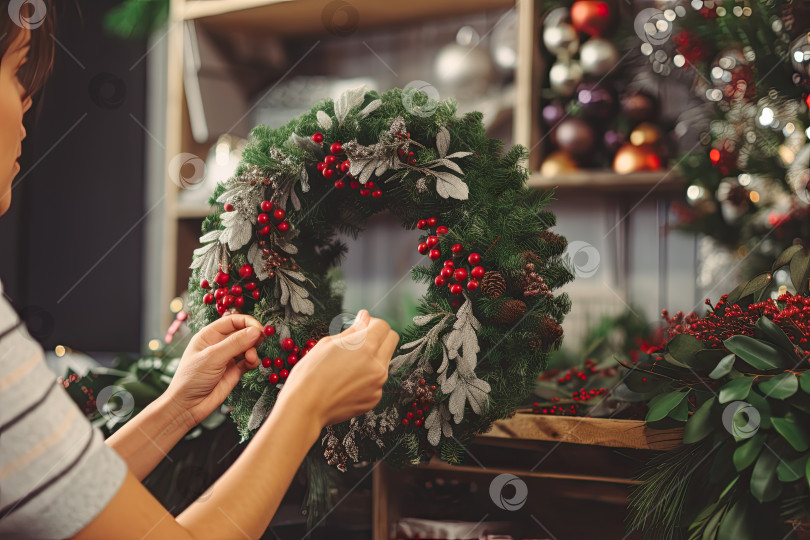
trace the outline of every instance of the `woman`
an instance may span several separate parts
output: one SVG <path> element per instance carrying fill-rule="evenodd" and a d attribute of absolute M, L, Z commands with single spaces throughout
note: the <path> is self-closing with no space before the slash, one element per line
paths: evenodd
<path fill-rule="evenodd" d="M 259 359 L 255 347 L 262 339 L 262 324 L 247 315 L 231 315 L 207 326 L 193 338 L 167 391 L 104 442 L 45 365 L 41 348 L 32 340 L 10 305 L 0 294 L 0 538 L 122 538 L 259 538 L 264 532 L 309 448 L 316 442 L 322 428 L 366 412 L 380 401 L 389 363 L 399 338 L 383 320 L 373 318 L 362 309 L 351 328 L 338 335 L 324 338 L 292 370 L 271 413 L 239 458 L 206 493 L 175 519 L 140 483 L 163 458 L 177 441 L 223 402 L 244 372 L 258 367 Z M 54 52 L 51 23 L 47 16 L 41 25 L 20 23 L 22 18 L 6 18 L 4 13 L 25 2 L 1 0 L 0 27 L 0 215 L 8 210 L 25 132 L 21 122 L 50 69 Z M 38 0 L 33 5 L 50 7 Z"/>

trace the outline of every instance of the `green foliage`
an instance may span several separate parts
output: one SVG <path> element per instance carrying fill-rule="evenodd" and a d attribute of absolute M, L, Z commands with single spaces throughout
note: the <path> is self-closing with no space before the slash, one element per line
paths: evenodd
<path fill-rule="evenodd" d="M 125 39 L 134 38 L 144 38 L 165 23 L 169 14 L 169 0 L 126 0 L 114 8 L 105 16 L 104 25 L 108 31 Z"/>

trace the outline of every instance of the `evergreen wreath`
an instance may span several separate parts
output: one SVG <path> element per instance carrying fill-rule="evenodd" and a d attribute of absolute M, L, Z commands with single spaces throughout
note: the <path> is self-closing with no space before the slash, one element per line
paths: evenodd
<path fill-rule="evenodd" d="M 341 297 L 328 270 L 337 265 L 348 248 L 336 238 L 338 230 L 356 237 L 370 216 L 387 210 L 400 217 L 404 228 L 420 230 L 419 252 L 427 255 L 429 265 L 412 268 L 412 279 L 430 284 L 418 307 L 419 314 L 404 332 L 379 404 L 365 415 L 326 428 L 307 460 L 311 492 L 314 474 L 329 473 L 317 460 L 346 471 L 348 464 L 383 459 L 395 465 L 420 462 L 435 455 L 448 462 L 460 463 L 465 446 L 475 435 L 488 430 L 494 420 L 506 418 L 529 396 L 550 352 L 562 339 L 561 321 L 570 308 L 569 297 L 552 292 L 573 278 L 565 253 L 566 239 L 550 231 L 556 216 L 545 208 L 553 195 L 526 187 L 525 148 L 517 144 L 504 153 L 502 140 L 487 138 L 479 111 L 457 117 L 455 100 L 434 100 L 415 88 L 393 89 L 381 95 L 362 87 L 344 92 L 337 100 L 327 99 L 281 128 L 255 127 L 235 175 L 217 187 L 211 200 L 214 211 L 203 221 L 201 247 L 194 252 L 189 298 L 190 323 L 195 332 L 228 311 L 251 314 L 265 326 L 266 340 L 257 348 L 263 365 L 246 374 L 227 400 L 243 440 L 248 440 L 269 413 L 289 371 L 326 334 L 341 311 Z"/>

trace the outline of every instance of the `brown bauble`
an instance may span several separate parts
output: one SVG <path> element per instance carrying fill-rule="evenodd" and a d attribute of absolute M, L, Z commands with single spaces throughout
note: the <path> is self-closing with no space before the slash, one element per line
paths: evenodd
<path fill-rule="evenodd" d="M 562 174 L 574 172 L 578 170 L 578 167 L 575 161 L 564 151 L 556 151 L 548 156 L 543 162 L 540 169 L 541 176 L 552 177 Z"/>
<path fill-rule="evenodd" d="M 595 139 L 594 131 L 588 124 L 581 120 L 576 118 L 568 118 L 560 123 L 555 130 L 554 137 L 559 148 L 575 158 L 587 156 L 592 150 L 594 145 Z"/>
<path fill-rule="evenodd" d="M 627 118 L 636 123 L 645 122 L 652 120 L 656 112 L 656 104 L 654 99 L 646 94 L 642 93 L 636 93 L 625 96 L 622 100 L 622 111 Z"/>
<path fill-rule="evenodd" d="M 661 170 L 661 159 L 653 149 L 647 145 L 641 146 L 635 146 L 631 143 L 627 143 L 619 149 L 614 158 L 613 168 L 616 173 L 623 174 L 645 171 Z"/>
<path fill-rule="evenodd" d="M 570 11 L 571 20 L 574 27 L 577 31 L 596 37 L 603 35 L 610 24 L 611 20 L 611 12 L 607 3 L 602 1 L 592 0 L 578 0 L 572 4 Z"/>

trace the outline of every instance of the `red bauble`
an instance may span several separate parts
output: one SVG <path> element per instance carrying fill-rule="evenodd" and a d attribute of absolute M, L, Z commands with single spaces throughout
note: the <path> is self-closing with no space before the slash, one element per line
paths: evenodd
<path fill-rule="evenodd" d="M 272 210 L 273 208 L 273 203 L 270 201 L 264 200 L 266 201 L 262 201 L 261 205 L 261 210 L 264 212 L 268 212 Z"/>
<path fill-rule="evenodd" d="M 570 10 L 571 22 L 576 30 L 595 37 L 601 36 L 609 26 L 611 21 L 609 5 L 605 2 L 596 0 L 578 0 L 572 4 Z"/>
<path fill-rule="evenodd" d="M 463 268 L 458 268 L 454 271 L 453 276 L 453 278 L 457 281 L 462 281 L 467 278 L 467 270 Z"/>
<path fill-rule="evenodd" d="M 441 275 L 434 277 L 434 282 L 436 286 L 440 287 L 445 285 L 447 283 L 446 282 L 445 278 Z"/>
<path fill-rule="evenodd" d="M 334 169 L 324 169 L 322 173 L 323 175 L 326 179 L 330 179 L 334 174 Z"/>
<path fill-rule="evenodd" d="M 429 253 L 429 258 L 433 259 L 431 260 L 436 260 L 441 257 L 441 252 L 437 249 L 431 249 Z"/>
<path fill-rule="evenodd" d="M 266 225 L 269 221 L 269 215 L 266 213 L 260 213 L 257 217 L 257 222 L 262 225 Z"/>
<path fill-rule="evenodd" d="M 214 296 L 211 294 L 209 293 L 205 295 L 204 294 L 203 301 L 206 304 L 210 304 L 214 302 Z"/>
<path fill-rule="evenodd" d="M 274 219 L 278 221 L 282 221 L 285 217 L 286 213 L 283 209 L 279 208 L 274 211 L 273 215 Z"/>
<path fill-rule="evenodd" d="M 206 289 L 208 289 L 210 286 L 208 280 L 203 279 L 200 284 L 201 288 Z"/>
<path fill-rule="evenodd" d="M 423 219 L 419 219 L 416 226 L 419 229 L 424 229 L 427 225 L 427 221 Z"/>
<path fill-rule="evenodd" d="M 450 292 L 457 295 L 462 293 L 463 287 L 459 284 L 453 284 L 451 285 L 450 286 Z"/>
<path fill-rule="evenodd" d="M 473 252 L 468 257 L 468 262 L 472 265 L 476 265 L 480 263 L 481 259 L 481 258 L 480 254 Z"/>
<path fill-rule="evenodd" d="M 448 231 L 448 227 L 447 227 L 443 225 L 437 227 L 436 232 L 438 234 L 446 234 Z"/>
<path fill-rule="evenodd" d="M 254 290 L 252 293 L 252 298 L 253 296 L 254 300 L 258 300 L 260 297 L 260 291 L 258 290 Z"/>
<path fill-rule="evenodd" d="M 437 221 L 438 220 L 434 217 L 431 217 L 427 219 L 427 224 L 432 227 L 436 225 Z"/>
<path fill-rule="evenodd" d="M 451 247 L 451 251 L 454 253 L 459 253 L 462 249 L 463 248 L 462 244 L 457 244 L 459 243 L 455 244 Z"/>
<path fill-rule="evenodd" d="M 230 290 L 230 293 L 235 296 L 240 296 L 242 293 L 242 288 L 241 286 L 237 284 L 238 285 L 233 285 Z"/>
<path fill-rule="evenodd" d="M 429 248 L 430 247 L 434 247 L 439 242 L 439 238 L 436 236 L 432 235 L 427 238 L 426 242 Z"/>
<path fill-rule="evenodd" d="M 323 134 L 318 132 L 319 133 L 314 133 L 312 136 L 312 140 L 317 143 L 321 143 L 323 140 Z"/>
<path fill-rule="evenodd" d="M 271 359 L 269 358 L 263 358 L 262 361 L 262 366 L 266 368 L 267 368 L 271 367 L 272 363 Z"/>
<path fill-rule="evenodd" d="M 328 166 L 332 164 L 336 161 L 336 157 L 333 155 L 326 155 L 323 162 Z"/>
<path fill-rule="evenodd" d="M 268 379 L 271 384 L 274 384 L 278 382 L 279 378 L 277 374 L 275 373 L 273 373 L 269 375 Z"/>
<path fill-rule="evenodd" d="M 422 254 L 426 254 L 429 250 L 429 248 L 426 243 L 422 242 L 423 243 L 419 243 L 417 248 L 419 253 Z"/>
<path fill-rule="evenodd" d="M 381 197 L 382 193 L 382 191 L 378 189 L 376 190 L 375 190 L 371 193 L 372 197 L 377 198 Z"/>
<path fill-rule="evenodd" d="M 335 188 L 339 189 L 343 189 L 345 186 L 345 181 L 342 179 L 338 179 L 340 180 L 336 180 L 334 183 Z"/>
<path fill-rule="evenodd" d="M 472 269 L 470 273 L 473 278 L 479 279 L 483 277 L 485 273 L 485 269 L 481 266 L 477 266 Z"/>
<path fill-rule="evenodd" d="M 277 229 L 282 232 L 286 232 L 290 228 L 290 224 L 288 222 L 284 221 L 285 222 L 282 222 L 277 225 Z"/>
<path fill-rule="evenodd" d="M 284 338 L 280 343 L 281 348 L 286 351 L 290 351 L 293 350 L 294 346 L 294 342 L 291 338 L 287 337 L 289 338 Z"/>
<path fill-rule="evenodd" d="M 449 279 L 453 274 L 453 269 L 452 267 L 444 266 L 440 272 L 440 276 L 446 279 Z"/>
<path fill-rule="evenodd" d="M 264 333 L 266 336 L 270 336 L 274 335 L 276 330 L 275 330 L 274 326 L 270 325 L 266 325 L 264 328 Z"/>
<path fill-rule="evenodd" d="M 262 235 L 267 235 L 269 234 L 271 230 L 270 225 L 267 225 L 265 226 L 259 230 L 259 234 Z"/>
<path fill-rule="evenodd" d="M 281 369 L 279 373 L 279 377 L 282 379 L 286 379 L 288 377 L 289 373 L 287 369 Z"/>
<path fill-rule="evenodd" d="M 252 268 L 249 264 L 246 264 L 239 268 L 239 274 L 242 279 L 247 279 L 251 277 L 253 273 L 253 269 Z"/>
<path fill-rule="evenodd" d="M 226 284 L 229 281 L 230 277 L 229 275 L 225 273 L 220 270 L 217 275 L 215 279 L 216 283 L 222 286 Z"/>
<path fill-rule="evenodd" d="M 226 203 L 224 206 L 225 211 L 227 212 L 231 212 L 235 209 L 233 205 L 229 203 Z"/>
<path fill-rule="evenodd" d="M 276 357 L 273 362 L 275 367 L 278 368 L 282 368 L 284 364 L 284 360 L 280 357 Z"/>
<path fill-rule="evenodd" d="M 470 279 L 467 283 L 467 289 L 471 291 L 476 290 L 479 286 L 479 281 L 478 281 L 474 279 Z"/>
<path fill-rule="evenodd" d="M 341 152 L 342 147 L 340 142 L 338 141 L 339 142 L 332 143 L 330 147 L 330 151 L 332 154 L 336 154 L 340 152 Z"/>

